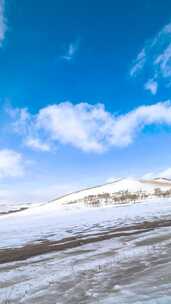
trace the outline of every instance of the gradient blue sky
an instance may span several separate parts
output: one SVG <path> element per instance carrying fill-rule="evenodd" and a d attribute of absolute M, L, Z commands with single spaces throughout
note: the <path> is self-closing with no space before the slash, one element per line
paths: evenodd
<path fill-rule="evenodd" d="M 20 1 L 0 0 L 0 83 L 1 121 L 0 154 L 0 200 L 41 200 L 85 186 L 102 183 L 113 177 L 133 175 L 142 176 L 147 173 L 171 176 L 171 135 L 171 29 L 171 1 L 144 0 L 118 1 L 88 1 L 24 0 Z"/>

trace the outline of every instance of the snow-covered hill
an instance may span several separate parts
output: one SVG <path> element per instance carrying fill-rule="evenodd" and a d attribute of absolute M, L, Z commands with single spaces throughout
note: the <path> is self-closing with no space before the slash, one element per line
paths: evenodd
<path fill-rule="evenodd" d="M 52 202 L 60 204 L 75 203 L 86 200 L 88 200 L 88 198 L 95 197 L 95 195 L 98 199 L 99 197 L 104 195 L 115 196 L 119 194 L 119 193 L 126 192 L 133 194 L 143 193 L 144 195 L 149 196 L 154 195 L 157 190 L 161 191 L 161 193 L 165 193 L 167 191 L 171 191 L 171 180 L 170 180 L 163 178 L 158 178 L 147 180 L 143 179 L 127 178 L 122 178 L 114 181 L 115 182 L 108 183 L 94 187 L 88 188 L 75 192 L 65 195 L 54 200 Z"/>

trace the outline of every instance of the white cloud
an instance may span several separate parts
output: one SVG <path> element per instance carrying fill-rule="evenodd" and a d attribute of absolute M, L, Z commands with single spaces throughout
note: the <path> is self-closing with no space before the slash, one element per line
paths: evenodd
<path fill-rule="evenodd" d="M 79 48 L 79 41 L 77 40 L 69 44 L 65 50 L 64 56 L 63 54 L 61 57 L 61 58 L 67 61 L 71 61 L 73 59 L 77 52 Z"/>
<path fill-rule="evenodd" d="M 124 147 L 132 143 L 137 135 L 145 126 L 158 125 L 158 124 L 171 126 L 171 101 L 162 102 L 151 105 L 141 106 L 123 115 L 114 115 L 106 111 L 104 105 L 102 104 L 91 105 L 87 103 L 72 104 L 71 102 L 66 102 L 50 105 L 39 110 L 37 114 L 33 115 L 25 109 L 18 110 L 16 111 L 17 115 L 14 125 L 17 131 L 18 132 L 23 135 L 25 144 L 40 150 L 50 150 L 54 146 L 60 144 L 73 146 L 84 151 L 102 152 L 113 146 Z"/>
<path fill-rule="evenodd" d="M 41 138 L 36 138 L 28 137 L 26 140 L 25 144 L 29 147 L 33 148 L 32 149 L 44 151 L 50 151 L 50 145 L 47 143 L 42 142 L 40 139 Z"/>
<path fill-rule="evenodd" d="M 0 178 L 13 177 L 18 177 L 23 176 L 24 172 L 24 162 L 23 158 L 21 154 L 15 151 L 7 149 L 2 149 L 4 150 L 0 150 Z"/>
<path fill-rule="evenodd" d="M 162 53 L 158 55 L 154 62 L 155 66 L 159 68 L 159 72 L 160 72 L 163 78 L 170 78 L 171 76 L 171 36 L 170 38 L 170 42 L 168 46 L 164 49 Z"/>
<path fill-rule="evenodd" d="M 149 89 L 153 95 L 156 94 L 158 86 L 155 86 L 162 80 L 166 86 L 171 86 L 171 23 L 167 24 L 154 38 L 146 42 L 142 50 L 138 55 L 131 68 L 130 72 L 130 76 L 135 77 L 141 72 L 145 71 L 145 75 L 147 75 L 148 79 L 152 79 L 154 83 L 148 83 L 147 80 L 144 80 L 146 84 L 144 89 Z"/>
<path fill-rule="evenodd" d="M 0 46 L 2 46 L 3 41 L 5 37 L 5 34 L 7 29 L 7 25 L 6 20 L 4 15 L 5 7 L 5 2 L 4 0 L 0 0 Z"/>
<path fill-rule="evenodd" d="M 24 112 L 28 114 L 23 118 L 23 113 L 23 109 L 17 111 L 17 119 L 14 125 L 16 131 L 23 134 L 25 138 L 25 144 L 29 145 L 33 144 L 33 139 L 37 140 L 47 147 L 51 147 L 52 143 L 56 143 L 69 144 L 82 150 L 87 151 L 101 151 L 105 148 L 103 143 L 106 141 L 107 130 L 111 128 L 110 126 L 113 122 L 112 116 L 107 112 L 105 110 L 103 105 L 99 105 L 93 106 L 86 103 L 82 103 L 74 105 L 69 102 L 62 103 L 48 106 L 40 110 L 36 115 L 31 115 L 26 109 Z"/>
<path fill-rule="evenodd" d="M 158 88 L 158 84 L 155 80 L 151 79 L 149 79 L 145 85 L 146 86 L 144 86 L 146 90 L 150 91 L 152 95 L 155 95 L 157 92 Z"/>
<path fill-rule="evenodd" d="M 140 53 L 137 56 L 136 60 L 135 60 L 133 65 L 130 71 L 130 76 L 132 76 L 132 77 L 137 75 L 138 72 L 144 67 L 146 60 L 146 56 L 145 49 L 142 49 Z"/>

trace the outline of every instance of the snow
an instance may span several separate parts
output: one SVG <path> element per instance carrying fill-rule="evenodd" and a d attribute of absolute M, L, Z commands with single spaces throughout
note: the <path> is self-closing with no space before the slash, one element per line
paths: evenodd
<path fill-rule="evenodd" d="M 171 190 L 171 180 L 163 178 L 157 178 L 149 180 L 145 179 L 138 179 L 130 177 L 128 178 L 119 178 L 105 184 L 89 188 L 83 189 L 79 191 L 74 192 L 55 199 L 51 201 L 53 204 L 60 205 L 76 202 L 86 197 L 91 195 L 95 195 L 107 193 L 111 194 L 116 193 L 122 191 L 128 191 L 133 193 L 141 191 L 146 192 L 149 196 L 153 193 L 156 188 L 160 188 L 162 191 Z M 14 211 L 16 211 L 22 208 L 31 208 L 40 205 L 35 203 L 34 204 L 30 202 L 26 203 L 18 202 L 12 203 L 6 202 L 0 202 L 0 213 Z M 41 203 L 44 204 L 46 203 Z"/>
<path fill-rule="evenodd" d="M 39 239 L 53 239 L 58 240 L 80 232 L 84 232 L 88 228 L 93 231 L 99 227 L 104 227 L 115 226 L 126 225 L 133 222 L 139 222 L 147 219 L 161 217 L 159 216 L 171 213 L 171 199 L 155 199 L 153 200 L 149 200 L 143 203 L 131 204 L 124 206 L 113 206 L 94 208 L 87 207 L 81 208 L 76 208 L 75 205 L 67 206 L 56 206 L 56 204 L 51 203 L 30 208 L 31 209 L 14 214 L 5 215 L 1 217 L 0 226 L 0 233 L 1 237 L 0 244 L 0 248 L 20 246 L 28 242 L 35 241 Z"/>
<path fill-rule="evenodd" d="M 54 303 L 63 304 L 88 303 L 97 304 L 95 303 L 105 304 L 109 303 L 116 304 L 120 303 L 135 304 L 144 303 L 148 304 L 157 303 L 170 303 L 171 299 L 170 288 L 171 288 L 170 279 L 171 274 L 170 255 L 170 227 L 166 227 L 142 233 L 116 238 L 82 246 L 65 251 L 52 253 L 32 258 L 26 261 L 16 262 L 6 265 L 0 265 L 0 303 L 5 304 L 8 299 L 10 303 L 37 304 Z M 19 225 L 16 237 L 23 233 L 19 219 L 25 222 L 25 226 L 32 226 L 32 233 L 35 228 L 35 220 L 39 226 L 39 231 L 44 234 L 50 224 L 56 234 L 56 226 L 67 231 L 72 224 L 72 236 L 78 231 L 84 232 L 85 227 L 89 227 L 94 232 L 100 228 L 97 223 L 108 230 L 111 225 L 116 224 L 120 227 L 122 225 L 126 228 L 126 224 L 146 220 L 154 219 L 169 215 L 171 210 L 171 203 L 167 200 L 161 200 L 121 207 L 113 207 L 72 210 L 59 208 L 59 213 L 52 207 L 53 211 L 43 208 L 35 208 L 17 215 L 5 216 L 6 224 L 10 224 L 11 221 L 15 219 L 15 225 Z M 10 230 L 10 233 L 14 234 L 13 227 L 8 226 L 5 231 Z M 44 225 L 44 230 L 41 230 L 40 225 Z M 10 241 L 8 245 L 13 245 Z"/>
<path fill-rule="evenodd" d="M 67 203 L 76 201 L 90 195 L 96 195 L 104 193 L 108 193 L 110 194 L 115 193 L 121 191 L 127 191 L 131 192 L 144 191 L 150 194 L 154 192 L 154 189 L 159 187 L 162 190 L 166 190 L 171 189 L 171 180 L 170 182 L 165 180 L 166 179 L 161 179 L 157 180 L 157 182 L 154 180 L 139 180 L 132 178 L 124 178 L 122 179 L 118 179 L 113 182 L 98 186 L 86 189 L 84 189 L 80 191 L 69 194 L 55 200 L 53 201 L 59 204 Z"/>
<path fill-rule="evenodd" d="M 131 203 L 117 206 L 115 205 L 103 206 L 96 208 L 77 203 L 73 204 L 68 204 L 66 203 L 88 195 L 106 192 L 111 193 L 123 190 L 127 190 L 133 192 L 143 190 L 149 193 L 155 189 L 156 187 L 154 180 L 147 182 L 131 178 L 121 179 L 114 182 L 77 192 L 51 202 L 44 204 L 33 205 L 27 210 L 16 213 L 4 215 L 0 217 L 0 233 L 1 237 L 0 242 L 0 248 L 20 246 L 29 242 L 35 241 L 39 239 L 53 239 L 58 240 L 68 236 L 74 233 L 83 232 L 87 227 L 91 229 L 98 229 L 93 227 L 107 227 L 112 226 L 125 225 L 132 222 L 143 221 L 143 219 L 154 217 L 159 217 L 163 214 L 167 214 L 171 213 L 171 199 L 150 198 L 143 202 L 135 204 Z M 168 185 L 160 180 L 160 189 L 166 189 L 170 188 L 170 183 Z"/>
<path fill-rule="evenodd" d="M 127 233 L 123 236 L 84 245 L 77 248 L 72 248 L 67 250 L 45 254 L 31 258 L 25 261 L 14 262 L 0 265 L 0 304 L 8 301 L 15 304 L 21 303 L 26 304 L 41 304 L 50 303 L 67 304 L 84 303 L 115 304 L 119 303 L 136 304 L 142 303 L 151 304 L 159 302 L 165 304 L 171 302 L 171 287 L 170 280 L 171 276 L 170 249 L 170 227 L 167 226 L 131 234 Z M 28 243 L 37 242 L 41 240 L 58 240 L 62 242 L 65 237 L 80 236 L 85 239 L 88 233 L 90 238 L 99 233 L 109 232 L 111 228 L 124 228 L 124 232 L 127 232 L 127 226 L 133 226 L 131 233 L 134 232 L 137 223 L 148 221 L 165 220 L 170 219 L 171 209 L 171 198 L 149 198 L 145 201 L 135 204 L 131 203 L 122 205 L 111 205 L 92 208 L 78 203 L 74 204 L 67 204 L 71 199 L 90 193 L 100 193 L 108 191 L 119 191 L 128 189 L 130 191 L 152 191 L 157 187 L 154 181 L 146 182 L 129 178 L 72 194 L 69 198 L 66 197 L 46 204 L 32 205 L 29 209 L 16 213 L 0 216 L 0 249 L 21 247 Z M 163 183 L 162 189 L 170 189 L 170 182 L 167 187 L 165 181 L 160 180 L 159 183 Z"/>

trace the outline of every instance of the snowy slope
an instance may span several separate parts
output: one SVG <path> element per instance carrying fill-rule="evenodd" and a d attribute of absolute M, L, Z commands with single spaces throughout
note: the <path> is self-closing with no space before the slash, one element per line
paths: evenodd
<path fill-rule="evenodd" d="M 19 246 L 22 244 L 42 239 L 61 239 L 70 236 L 71 233 L 78 233 L 85 230 L 90 227 L 95 227 L 98 231 L 99 223 L 104 228 L 110 224 L 116 226 L 124 224 L 128 222 L 136 222 L 142 217 L 142 221 L 148 218 L 171 214 L 170 213 L 171 209 L 170 198 L 163 199 L 159 198 L 150 199 L 146 198 L 144 202 L 139 204 L 124 204 L 125 207 L 112 205 L 100 206 L 100 208 L 92 208 L 87 205 L 82 204 L 82 208 L 80 208 L 79 204 L 66 204 L 68 203 L 85 197 L 92 194 L 94 195 L 108 192 L 111 193 L 127 190 L 131 192 L 144 191 L 151 194 L 157 187 L 164 191 L 171 188 L 171 182 L 163 180 L 138 180 L 131 178 L 121 179 L 117 181 L 70 194 L 55 200 L 50 203 L 33 206 L 24 211 L 1 216 L 0 225 L 0 233 L 1 235 L 0 248 L 3 248 L 13 246 Z"/>
<path fill-rule="evenodd" d="M 131 178 L 122 178 L 124 179 L 119 179 L 113 182 L 98 186 L 81 190 L 61 197 L 54 200 L 53 202 L 56 203 L 60 204 L 73 202 L 77 202 L 77 200 L 83 199 L 91 195 L 97 195 L 106 193 L 113 194 L 111 193 L 116 193 L 120 191 L 127 191 L 127 190 L 132 193 L 137 193 L 135 192 L 141 191 L 145 192 L 149 195 L 153 193 L 156 188 L 160 188 L 161 191 L 165 191 L 171 189 L 171 180 L 168 180 L 163 178 L 159 178 L 148 180 L 137 179 Z"/>

